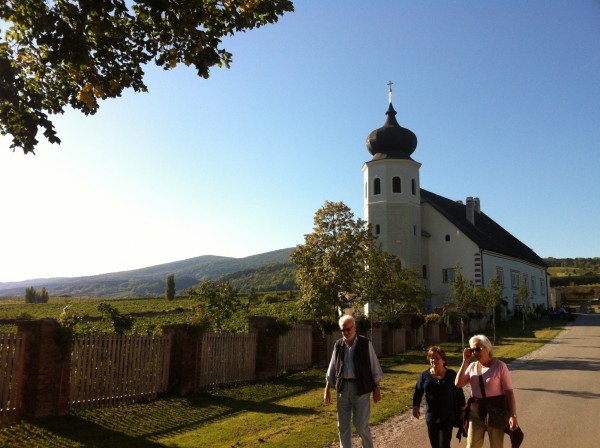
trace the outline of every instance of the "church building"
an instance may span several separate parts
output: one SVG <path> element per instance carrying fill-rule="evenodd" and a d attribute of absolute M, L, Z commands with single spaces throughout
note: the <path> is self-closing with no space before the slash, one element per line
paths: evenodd
<path fill-rule="evenodd" d="M 549 295 L 549 279 L 545 262 L 531 249 L 512 235 L 483 211 L 479 197 L 467 197 L 465 201 L 449 199 L 433 192 L 421 188 L 419 176 L 421 165 L 411 157 L 417 146 L 417 138 L 414 133 L 398 124 L 392 103 L 390 82 L 390 97 L 385 124 L 369 134 L 366 145 L 373 159 L 363 164 L 364 182 L 364 218 L 370 225 L 382 249 L 396 256 L 403 267 L 416 266 L 422 274 L 424 285 L 434 294 L 427 307 L 429 312 L 453 300 L 450 284 L 454 279 L 456 266 L 460 266 L 463 276 L 477 285 L 486 286 L 497 275 L 503 286 L 503 295 L 508 304 L 508 310 L 514 312 L 521 282 L 528 286 L 530 297 L 529 306 L 534 307 L 540 304 L 547 308 Z"/>

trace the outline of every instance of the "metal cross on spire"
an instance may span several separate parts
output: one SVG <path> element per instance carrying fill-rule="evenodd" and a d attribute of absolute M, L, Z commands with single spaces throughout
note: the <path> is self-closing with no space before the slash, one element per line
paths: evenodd
<path fill-rule="evenodd" d="M 389 102 L 391 105 L 392 101 L 392 89 L 393 81 L 392 83 L 391 79 L 387 85 L 389 86 Z"/>

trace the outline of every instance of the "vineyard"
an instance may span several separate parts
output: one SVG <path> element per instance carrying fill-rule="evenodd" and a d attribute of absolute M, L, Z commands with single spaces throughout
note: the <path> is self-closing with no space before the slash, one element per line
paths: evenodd
<path fill-rule="evenodd" d="M 114 332 L 114 328 L 110 320 L 106 319 L 99 307 L 102 304 L 109 304 L 123 315 L 130 316 L 133 320 L 133 325 L 127 334 L 157 334 L 161 332 L 161 326 L 169 324 L 193 324 L 195 316 L 195 301 L 186 296 L 179 296 L 170 302 L 163 297 L 151 298 L 135 298 L 119 299 L 56 297 L 50 296 L 48 303 L 25 303 L 24 297 L 1 298 L 0 303 L 0 333 L 15 333 L 17 319 L 38 319 L 45 318 L 60 319 L 65 311 L 77 320 L 75 331 L 80 334 L 109 334 Z M 241 307 L 231 319 L 238 331 L 247 331 L 247 322 L 250 315 L 285 317 L 292 321 L 297 314 L 296 301 L 294 292 L 273 292 L 262 294 L 248 295 L 240 294 Z"/>

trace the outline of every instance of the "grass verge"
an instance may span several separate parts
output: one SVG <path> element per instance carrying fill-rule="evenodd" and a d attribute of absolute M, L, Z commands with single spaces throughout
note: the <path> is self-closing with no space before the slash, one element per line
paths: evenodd
<path fill-rule="evenodd" d="M 265 383 L 256 383 L 183 398 L 167 398 L 145 403 L 83 411 L 68 416 L 35 423 L 23 423 L 0 430 L 0 446 L 7 448 L 19 448 L 58 447 L 63 448 L 96 447 L 100 448 L 127 447 L 176 447 L 181 448 L 196 447 L 325 447 L 337 438 L 335 406 L 322 406 L 322 396 L 325 372 L 322 368 L 290 374 Z M 377 425 L 411 407 L 414 384 L 419 373 L 426 368 L 426 350 L 411 350 L 399 355 L 380 359 L 386 376 L 382 384 L 383 401 L 372 407 L 372 424 Z M 563 328 L 555 321 L 528 321 L 525 332 L 520 328 L 521 322 L 502 323 L 497 333 L 496 356 L 509 362 L 535 350 L 554 338 Z M 447 342 L 442 345 L 448 356 L 448 366 L 458 369 L 462 358 L 461 342 Z"/>

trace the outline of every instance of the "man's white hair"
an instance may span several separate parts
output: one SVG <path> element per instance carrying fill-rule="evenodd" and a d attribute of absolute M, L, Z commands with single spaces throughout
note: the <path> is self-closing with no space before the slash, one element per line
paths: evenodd
<path fill-rule="evenodd" d="M 343 327 L 344 323 L 348 321 L 352 321 L 353 324 L 355 324 L 355 320 L 353 316 L 351 315 L 344 315 L 340 317 L 339 321 L 339 325 L 340 329 Z"/>

